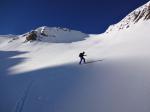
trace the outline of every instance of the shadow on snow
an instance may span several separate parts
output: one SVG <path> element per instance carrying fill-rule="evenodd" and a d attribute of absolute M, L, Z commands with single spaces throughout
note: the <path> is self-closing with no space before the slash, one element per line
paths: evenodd
<path fill-rule="evenodd" d="M 26 59 L 24 58 L 12 58 L 12 57 L 27 53 L 27 52 L 13 51 L 0 51 L 0 77 L 4 75 L 8 75 L 9 73 L 9 68 L 10 68 L 24 61 Z"/>

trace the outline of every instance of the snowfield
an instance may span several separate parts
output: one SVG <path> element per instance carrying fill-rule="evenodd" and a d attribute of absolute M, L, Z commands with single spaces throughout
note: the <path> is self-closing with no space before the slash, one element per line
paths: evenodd
<path fill-rule="evenodd" d="M 88 35 L 78 31 L 56 28 L 47 28 L 47 33 L 48 37 L 40 37 L 41 41 L 25 42 L 24 43 L 25 37 L 22 35 L 14 37 L 10 36 L 0 36 L 0 91 L 0 112 L 150 112 L 150 49 L 150 37 L 149 33 L 150 25 L 150 20 L 145 21 L 141 19 L 138 23 L 134 24 L 127 28 L 120 30 L 117 29 L 112 31 L 97 35 Z M 86 59 L 89 64 L 78 65 L 79 59 L 78 54 L 83 51 L 85 51 L 87 55 Z M 40 32 L 43 27 L 36 30 Z"/>

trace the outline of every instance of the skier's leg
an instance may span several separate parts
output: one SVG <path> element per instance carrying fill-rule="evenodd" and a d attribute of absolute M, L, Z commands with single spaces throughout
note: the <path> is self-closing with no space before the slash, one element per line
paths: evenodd
<path fill-rule="evenodd" d="M 83 58 L 81 58 L 81 63 L 82 65 L 82 61 L 85 59 Z"/>
<path fill-rule="evenodd" d="M 85 63 L 86 63 L 85 58 L 83 58 L 84 62 Z"/>
<path fill-rule="evenodd" d="M 83 63 L 82 62 L 82 58 L 80 58 L 80 60 L 79 64 Z"/>

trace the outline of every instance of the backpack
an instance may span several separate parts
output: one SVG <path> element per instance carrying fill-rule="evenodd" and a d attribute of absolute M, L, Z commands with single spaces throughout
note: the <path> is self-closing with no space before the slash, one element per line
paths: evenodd
<path fill-rule="evenodd" d="M 81 53 L 80 52 L 79 57 L 83 57 L 83 53 Z"/>

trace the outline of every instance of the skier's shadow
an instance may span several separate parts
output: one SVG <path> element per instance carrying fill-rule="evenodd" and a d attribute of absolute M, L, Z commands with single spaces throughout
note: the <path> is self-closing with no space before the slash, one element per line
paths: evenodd
<path fill-rule="evenodd" d="M 99 60 L 94 60 L 88 61 L 84 64 L 96 63 L 97 62 L 104 61 L 101 59 Z"/>

